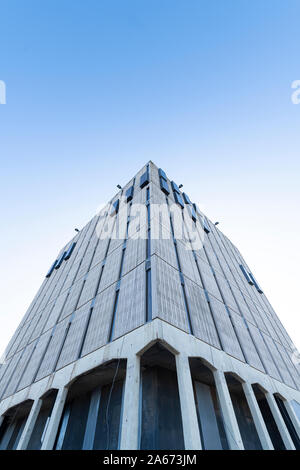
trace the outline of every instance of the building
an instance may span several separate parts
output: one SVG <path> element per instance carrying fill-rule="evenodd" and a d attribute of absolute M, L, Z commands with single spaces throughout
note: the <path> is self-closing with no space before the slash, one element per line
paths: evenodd
<path fill-rule="evenodd" d="M 57 254 L 41 286 L 9 344 L 0 371 L 0 449 L 300 449 L 300 371 L 295 348 L 255 277 L 238 250 L 161 169 L 150 162 Z"/>

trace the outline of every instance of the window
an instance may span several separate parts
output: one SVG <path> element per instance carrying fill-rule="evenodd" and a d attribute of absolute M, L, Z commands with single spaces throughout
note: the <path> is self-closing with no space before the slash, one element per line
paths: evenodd
<path fill-rule="evenodd" d="M 167 181 L 167 177 L 165 172 L 161 169 L 158 170 L 158 171 L 160 178 L 162 178 L 166 181 Z"/>
<path fill-rule="evenodd" d="M 132 200 L 133 198 L 134 188 L 133 184 L 131 187 L 127 189 L 126 194 L 126 201 L 128 202 Z"/>
<path fill-rule="evenodd" d="M 187 207 L 190 215 L 193 220 L 196 221 L 197 217 L 196 218 L 196 213 L 193 207 L 193 206 L 188 205 Z"/>
<path fill-rule="evenodd" d="M 240 268 L 244 275 L 247 281 L 250 285 L 253 285 L 253 282 L 248 273 L 243 265 L 240 265 Z"/>
<path fill-rule="evenodd" d="M 141 189 L 145 187 L 145 186 L 149 184 L 149 172 L 148 167 L 147 169 L 143 175 L 141 176 L 140 181 L 140 187 Z"/>
<path fill-rule="evenodd" d="M 196 213 L 200 214 L 200 212 L 196 204 L 194 203 L 192 203 L 192 204 L 194 208 Z"/>
<path fill-rule="evenodd" d="M 68 260 L 70 258 L 73 251 L 76 245 L 76 242 L 73 242 L 70 246 L 65 255 L 64 260 Z"/>
<path fill-rule="evenodd" d="M 249 272 L 249 275 L 252 281 L 253 281 L 253 285 L 256 287 L 257 291 L 261 294 L 263 294 L 263 291 L 259 285 L 255 278 L 251 272 Z"/>
<path fill-rule="evenodd" d="M 203 228 L 204 230 L 207 234 L 210 233 L 210 229 L 207 221 L 205 217 L 202 217 L 203 224 Z"/>
<path fill-rule="evenodd" d="M 58 260 L 55 260 L 55 261 L 50 268 L 46 275 L 46 278 L 49 278 L 50 277 L 52 273 L 55 268 L 56 264 Z"/>
<path fill-rule="evenodd" d="M 173 191 L 179 194 L 180 196 L 180 191 L 178 186 L 177 185 L 173 180 L 171 183 L 171 184 Z"/>
<path fill-rule="evenodd" d="M 184 207 L 184 203 L 182 199 L 181 195 L 176 192 L 174 192 L 174 194 L 175 202 L 181 206 L 183 209 Z"/>
<path fill-rule="evenodd" d="M 119 199 L 117 199 L 112 205 L 110 215 L 113 216 L 118 213 L 119 209 Z"/>
<path fill-rule="evenodd" d="M 183 193 L 183 198 L 185 203 L 188 204 L 192 204 L 192 203 L 189 197 L 186 193 Z"/>
<path fill-rule="evenodd" d="M 167 195 L 171 194 L 170 193 L 169 187 L 166 181 L 161 176 L 160 181 L 160 186 L 162 191 Z"/>
<path fill-rule="evenodd" d="M 55 266 L 56 271 L 58 269 L 59 269 L 65 257 L 66 253 L 66 252 L 65 250 L 58 260 Z"/>

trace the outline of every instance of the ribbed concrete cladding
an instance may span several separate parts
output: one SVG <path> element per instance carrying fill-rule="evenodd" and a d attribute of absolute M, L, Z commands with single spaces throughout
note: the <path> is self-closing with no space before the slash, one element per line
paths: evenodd
<path fill-rule="evenodd" d="M 75 361 L 154 318 L 159 318 L 240 360 L 293 388 L 299 388 L 300 380 L 299 368 L 291 360 L 293 345 L 277 316 L 264 295 L 248 284 L 240 268 L 241 263 L 249 273 L 249 268 L 239 252 L 208 218 L 210 233 L 205 233 L 201 250 L 188 240 L 173 239 L 169 210 L 175 199 L 171 188 L 171 181 L 167 179 L 170 192 L 168 197 L 167 219 L 159 220 L 153 204 L 166 204 L 166 196 L 160 189 L 158 170 L 151 162 L 149 168 L 150 183 L 140 189 L 140 177 L 146 170 L 146 166 L 111 201 L 115 202 L 134 184 L 133 199 L 127 204 L 121 201 L 118 213 L 112 217 L 107 213 L 109 206 L 96 216 L 58 253 L 57 258 L 75 241 L 76 245 L 70 258 L 51 274 L 43 283 L 9 345 L 6 354 L 7 362 L 0 368 L 0 400 L 5 398 Z M 137 225 L 134 212 L 128 220 L 128 231 L 116 237 L 99 238 L 100 233 L 107 233 L 107 221 L 109 236 L 126 222 L 134 203 L 144 204 L 146 214 L 147 196 L 150 204 L 150 217 Z M 160 238 L 147 241 L 148 229 L 153 233 L 160 233 Z M 146 275 L 151 270 L 151 286 Z M 196 226 L 200 231 L 200 218 Z M 147 235 L 139 238 L 140 233 Z M 150 304 L 152 311 L 148 312 Z"/>

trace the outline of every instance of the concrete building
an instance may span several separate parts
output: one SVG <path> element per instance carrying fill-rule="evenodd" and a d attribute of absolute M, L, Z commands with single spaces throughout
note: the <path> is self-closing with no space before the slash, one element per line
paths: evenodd
<path fill-rule="evenodd" d="M 300 373 L 295 348 L 250 268 L 237 249 L 161 169 L 150 162 L 57 254 L 38 292 L 6 349 L 5 359 L 0 369 L 0 449 L 291 449 L 300 448 Z"/>

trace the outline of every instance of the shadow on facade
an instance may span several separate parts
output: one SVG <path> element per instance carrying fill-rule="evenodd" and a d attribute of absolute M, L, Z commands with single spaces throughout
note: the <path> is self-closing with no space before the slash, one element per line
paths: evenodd
<path fill-rule="evenodd" d="M 32 406 L 33 402 L 32 400 L 28 400 L 10 409 L 5 413 L 3 421 L 0 428 L 0 450 L 15 450 L 17 447 L 29 414 Z"/>
<path fill-rule="evenodd" d="M 124 379 L 126 374 L 126 360 L 113 360 L 79 377 L 70 385 L 68 395 L 59 428 L 54 449 L 71 450 L 75 449 L 82 450 L 96 450 L 117 449 L 119 446 L 121 413 L 123 394 Z"/>
<path fill-rule="evenodd" d="M 202 444 L 202 448 L 206 450 L 228 450 L 228 444 L 222 415 L 217 394 L 212 368 L 201 358 L 190 358 L 189 360 L 193 384 L 195 401 L 197 413 L 199 428 Z"/>
<path fill-rule="evenodd" d="M 169 350 L 160 343 L 156 343 L 141 356 L 141 386 L 140 409 L 140 449 L 155 450 L 170 449 L 168 450 L 184 449 L 184 440 L 177 377 L 175 357 Z"/>

